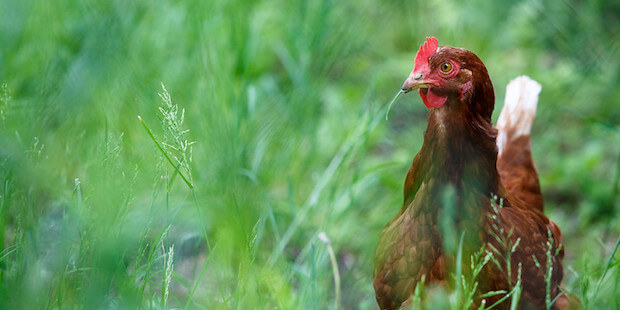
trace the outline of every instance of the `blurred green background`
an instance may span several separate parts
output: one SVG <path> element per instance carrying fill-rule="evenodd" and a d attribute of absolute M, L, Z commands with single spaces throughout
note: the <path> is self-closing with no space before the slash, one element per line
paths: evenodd
<path fill-rule="evenodd" d="M 540 173 L 548 215 L 562 228 L 566 250 L 564 286 L 587 306 L 620 308 L 618 253 L 607 264 L 620 231 L 618 195 L 620 167 L 620 53 L 620 1 L 478 1 L 281 0 L 165 1 L 0 1 L 0 243 L 0 307 L 9 309 L 80 308 L 280 308 L 285 309 L 376 308 L 372 283 L 372 259 L 381 229 L 400 207 L 402 186 L 410 161 L 421 146 L 427 111 L 417 95 L 402 96 L 385 122 L 385 107 L 412 69 L 415 53 L 426 36 L 435 35 L 441 44 L 466 48 L 477 54 L 486 65 L 495 86 L 497 102 L 494 120 L 500 111 L 507 81 L 524 73 L 543 84 L 533 134 L 533 151 Z M 155 139 L 178 170 L 161 154 Z M 339 285 L 334 284 L 335 268 L 339 275 Z M 155 136 L 153 140 L 137 116 Z M 609 271 L 600 283 L 605 265 Z"/>

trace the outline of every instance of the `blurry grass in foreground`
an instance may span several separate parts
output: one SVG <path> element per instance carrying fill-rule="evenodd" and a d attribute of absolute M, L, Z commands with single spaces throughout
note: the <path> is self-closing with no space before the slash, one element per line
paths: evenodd
<path fill-rule="evenodd" d="M 403 180 L 413 155 L 420 147 L 427 112 L 416 95 L 402 96 L 391 112 L 389 122 L 383 121 L 387 102 L 410 72 L 416 49 L 426 35 L 436 35 L 442 44 L 470 48 L 485 62 L 495 86 L 498 104 L 502 102 L 505 83 L 517 75 L 527 74 L 544 85 L 533 131 L 533 149 L 538 165 L 549 216 L 562 228 L 567 255 L 565 265 L 565 287 L 590 308 L 619 308 L 620 271 L 614 245 L 620 232 L 617 201 L 619 166 L 619 84 L 616 3 L 595 1 L 462 3 L 454 1 L 400 3 L 375 1 L 232 1 L 179 3 L 167 1 L 93 1 L 76 5 L 71 1 L 56 1 L 53 10 L 43 1 L 0 1 L 0 78 L 0 142 L 0 299 L 5 309 L 78 307 L 89 308 L 337 308 L 375 309 L 371 270 L 373 253 L 381 229 L 398 209 Z M 455 309 L 460 291 L 432 291 L 427 303 Z M 167 86 L 159 99 L 161 81 Z"/>

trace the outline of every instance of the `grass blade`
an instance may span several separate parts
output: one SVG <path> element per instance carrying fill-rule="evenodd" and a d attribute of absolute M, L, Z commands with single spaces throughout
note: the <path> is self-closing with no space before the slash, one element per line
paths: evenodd
<path fill-rule="evenodd" d="M 605 265 L 603 273 L 598 281 L 596 285 L 592 296 L 589 300 L 594 300 L 596 296 L 598 293 L 600 286 L 608 271 L 617 250 L 620 243 L 620 237 L 619 237 L 610 255 L 606 265 Z"/>
<path fill-rule="evenodd" d="M 397 100 L 400 95 L 404 93 L 402 90 L 399 90 L 399 91 L 392 100 L 389 104 L 386 112 L 385 119 L 388 120 L 388 115 L 390 111 L 392 106 L 396 100 Z"/>
<path fill-rule="evenodd" d="M 168 155 L 163 149 L 159 143 L 156 139 L 151 131 L 140 116 L 137 117 L 157 147 L 167 160 L 170 164 L 181 177 L 190 189 L 191 190 L 193 190 L 194 186 L 193 185 L 183 174 L 174 163 Z"/>

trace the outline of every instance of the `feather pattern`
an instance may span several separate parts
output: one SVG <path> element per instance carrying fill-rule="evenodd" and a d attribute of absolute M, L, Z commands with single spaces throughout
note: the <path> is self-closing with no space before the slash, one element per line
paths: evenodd
<path fill-rule="evenodd" d="M 565 297 L 560 295 L 559 285 L 562 279 L 562 259 L 564 255 L 559 228 L 544 215 L 537 174 L 529 146 L 529 133 L 535 110 L 539 85 L 526 78 L 520 78 L 509 86 L 509 98 L 502 114 L 498 141 L 498 130 L 492 126 L 491 119 L 495 98 L 492 84 L 485 66 L 476 55 L 466 50 L 452 47 L 438 47 L 436 38 L 428 38 L 416 55 L 415 72 L 419 69 L 433 79 L 433 92 L 447 98 L 443 106 L 430 109 L 423 145 L 414 159 L 405 180 L 402 207 L 384 229 L 375 253 L 374 284 L 378 304 L 383 309 L 397 309 L 406 302 L 420 281 L 448 284 L 448 272 L 455 264 L 454 249 L 450 247 L 448 226 L 464 235 L 464 258 L 484 246 L 495 255 L 500 264 L 487 264 L 477 278 L 479 282 L 477 302 L 481 302 L 481 294 L 491 290 L 510 290 L 519 280 L 517 276 L 521 267 L 523 291 L 518 308 L 545 308 L 546 304 L 558 297 L 552 308 L 560 308 Z M 459 65 L 460 71 L 444 79 L 437 70 L 447 60 Z M 405 87 L 420 85 L 426 81 L 409 78 Z M 487 305 L 499 300 L 502 296 L 488 297 Z M 502 255 L 513 250 L 508 263 Z M 509 298 L 498 307 L 507 308 L 510 304 Z M 500 142 L 503 150 L 498 159 L 498 146 Z M 451 203 L 446 204 L 446 195 L 451 195 Z"/>

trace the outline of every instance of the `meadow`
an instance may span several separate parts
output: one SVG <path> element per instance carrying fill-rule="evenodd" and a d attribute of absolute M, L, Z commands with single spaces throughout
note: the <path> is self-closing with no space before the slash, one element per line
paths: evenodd
<path fill-rule="evenodd" d="M 426 36 L 436 36 L 441 44 L 467 48 L 483 59 L 496 89 L 495 121 L 503 103 L 506 83 L 524 73 L 543 85 L 533 132 L 533 153 L 537 163 L 548 215 L 562 229 L 566 254 L 564 287 L 589 309 L 620 309 L 620 255 L 617 251 L 620 229 L 619 179 L 620 173 L 620 3 L 600 0 L 522 1 L 442 0 L 438 1 L 234 0 L 186 1 L 145 0 L 21 1 L 1 0 L 0 9 L 0 309 L 114 308 L 123 309 L 377 309 L 372 284 L 372 258 L 382 228 L 401 207 L 403 182 L 412 158 L 421 146 L 428 111 L 415 93 L 401 96 L 385 121 L 386 107 L 412 69 L 415 53 Z M 431 308 L 461 308 L 453 291 L 427 300 Z"/>

